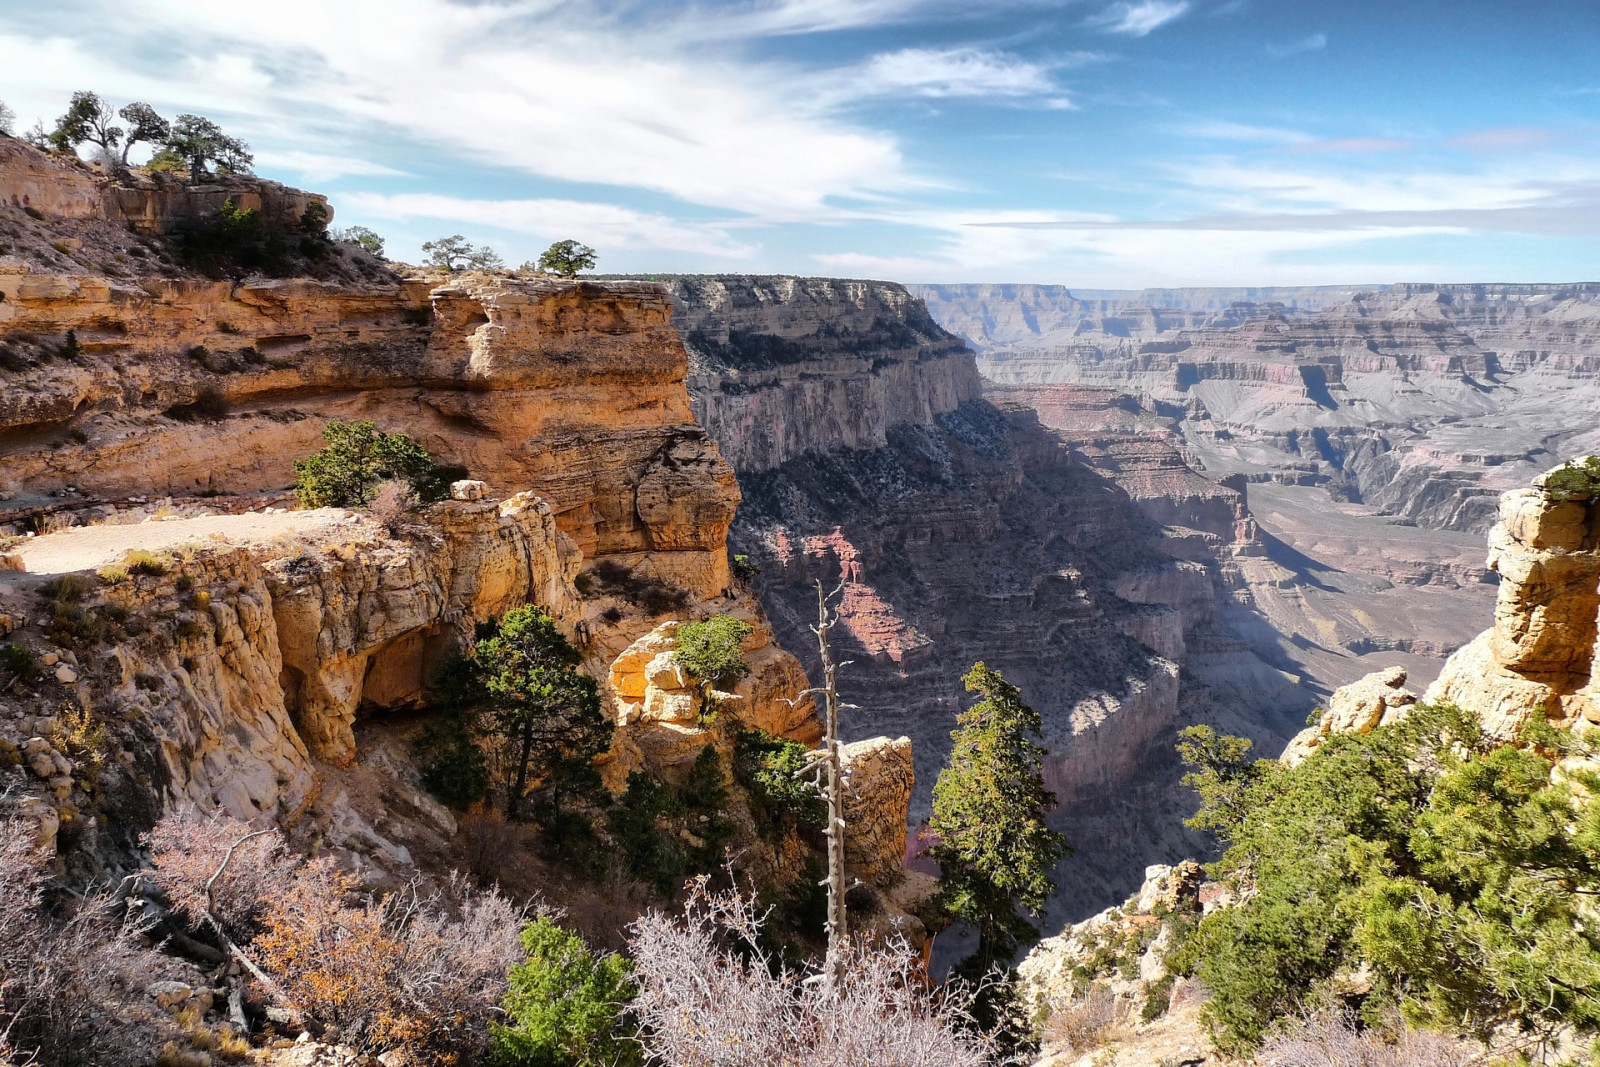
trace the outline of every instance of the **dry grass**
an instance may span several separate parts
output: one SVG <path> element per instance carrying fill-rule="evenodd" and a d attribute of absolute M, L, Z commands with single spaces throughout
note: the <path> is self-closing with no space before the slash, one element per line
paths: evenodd
<path fill-rule="evenodd" d="M 1447 1035 L 1417 1031 L 1398 1025 L 1390 1032 L 1357 1028 L 1350 1017 L 1339 1014 L 1328 1014 L 1286 1023 L 1266 1041 L 1258 1057 L 1260 1063 L 1269 1067 L 1458 1067 L 1483 1054 L 1484 1047 Z"/>
<path fill-rule="evenodd" d="M 1115 1034 L 1118 1022 L 1115 997 L 1111 990 L 1095 984 L 1066 1002 L 1053 1003 L 1043 1027 L 1043 1039 L 1046 1046 L 1066 1045 L 1079 1054 L 1091 1051 L 1107 1044 Z"/>

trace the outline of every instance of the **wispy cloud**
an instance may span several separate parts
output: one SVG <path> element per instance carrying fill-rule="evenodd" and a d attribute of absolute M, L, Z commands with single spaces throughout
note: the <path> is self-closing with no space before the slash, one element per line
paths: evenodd
<path fill-rule="evenodd" d="M 313 183 L 333 181 L 345 177 L 407 177 L 407 172 L 371 161 L 346 155 L 317 153 L 300 150 L 266 150 L 256 154 L 256 167 L 272 170 L 287 170 L 299 175 L 301 179 Z"/>
<path fill-rule="evenodd" d="M 1140 37 L 1146 36 L 1156 29 L 1184 15 L 1192 6 L 1191 0 L 1120 0 L 1088 20 L 1088 24 L 1105 32 Z"/>
<path fill-rule="evenodd" d="M 1176 131 L 1186 136 L 1203 139 L 1269 144 L 1289 145 L 1313 142 L 1314 138 L 1304 132 L 1274 127 L 1266 127 L 1227 121 L 1204 121 L 1181 127 Z"/>
<path fill-rule="evenodd" d="M 1289 151 L 1308 153 L 1339 153 L 1352 154 L 1394 152 L 1413 147 L 1416 142 L 1408 139 L 1375 137 L 1353 137 L 1335 139 L 1311 140 L 1286 146 Z"/>
<path fill-rule="evenodd" d="M 1277 58 L 1284 58 L 1295 55 L 1325 49 L 1328 43 L 1328 36 L 1323 33 L 1315 33 L 1295 41 L 1281 44 L 1268 44 L 1264 50 L 1270 55 Z"/>
<path fill-rule="evenodd" d="M 931 97 L 1021 96 L 1055 92 L 1055 85 L 1046 67 L 1007 53 L 968 48 L 946 50 L 908 49 L 874 56 L 862 67 L 849 86 L 859 96 L 908 95 Z"/>
<path fill-rule="evenodd" d="M 1526 126 L 1514 126 L 1481 129 L 1467 132 L 1449 140 L 1451 145 L 1477 152 L 1492 153 L 1533 151 L 1549 147 L 1566 136 L 1560 131 L 1544 127 Z"/>

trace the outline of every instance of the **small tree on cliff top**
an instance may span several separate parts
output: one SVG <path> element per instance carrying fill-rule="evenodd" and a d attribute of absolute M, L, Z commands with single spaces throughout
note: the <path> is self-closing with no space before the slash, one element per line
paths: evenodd
<path fill-rule="evenodd" d="M 253 158 L 246 143 L 224 133 L 217 124 L 201 116 L 181 114 L 172 125 L 165 139 L 164 148 L 186 162 L 192 179 L 199 180 L 208 174 L 208 165 L 215 164 L 219 169 L 232 173 L 249 173 Z"/>
<path fill-rule="evenodd" d="M 171 124 L 147 103 L 135 101 L 120 109 L 119 116 L 128 124 L 120 161 L 126 166 L 133 144 L 140 143 L 158 145 L 163 143 L 171 136 Z"/>
<path fill-rule="evenodd" d="M 571 239 L 567 239 L 554 243 L 540 255 L 537 264 L 539 270 L 567 278 L 575 277 L 581 271 L 594 269 L 597 261 L 595 249 Z"/>
<path fill-rule="evenodd" d="M 603 714 L 596 681 L 576 668 L 581 658 L 545 611 L 530 605 L 511 612 L 479 642 L 473 654 L 489 700 L 494 731 L 508 744 L 506 817 L 516 819 L 531 782 L 538 782 L 552 817 L 560 818 L 563 799 L 595 795 L 601 784 L 593 762 L 609 748 L 614 724 Z"/>
<path fill-rule="evenodd" d="M 978 976 L 1007 961 L 1023 939 L 1037 936 L 1037 930 L 1017 912 L 1019 905 L 1036 914 L 1055 887 L 1053 870 L 1068 848 L 1063 836 L 1045 826 L 1044 816 L 1055 804 L 1055 796 L 1044 787 L 1041 766 L 1045 750 L 1031 739 L 1041 733 L 1039 714 L 1023 702 L 1020 691 L 980 661 L 964 679 L 967 689 L 984 697 L 959 717 L 949 766 L 941 772 L 935 786 L 931 828 L 941 841 L 932 853 L 942 872 L 941 896 L 950 913 L 978 929 L 979 947 L 963 967 Z"/>
<path fill-rule="evenodd" d="M 494 270 L 504 268 L 503 259 L 489 245 L 476 246 L 467 241 L 463 235 L 455 234 L 424 243 L 421 247 L 426 256 L 425 265 L 444 269 L 453 273 L 465 270 Z"/>

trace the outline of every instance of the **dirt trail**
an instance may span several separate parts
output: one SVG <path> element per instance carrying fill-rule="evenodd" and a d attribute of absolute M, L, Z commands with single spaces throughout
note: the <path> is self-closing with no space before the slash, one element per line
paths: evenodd
<path fill-rule="evenodd" d="M 342 509 L 327 508 L 305 511 L 206 516 L 187 519 L 152 520 L 134 524 L 79 527 L 32 538 L 9 550 L 21 559 L 26 572 L 36 574 L 57 574 L 94 568 L 120 562 L 130 550 L 141 549 L 158 552 L 189 544 L 249 546 L 266 544 L 279 537 L 323 534 L 343 524 L 360 521 L 356 516 Z"/>

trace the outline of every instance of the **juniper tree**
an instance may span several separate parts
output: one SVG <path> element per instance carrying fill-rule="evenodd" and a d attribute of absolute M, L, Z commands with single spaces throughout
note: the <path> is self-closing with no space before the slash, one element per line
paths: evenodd
<path fill-rule="evenodd" d="M 490 247 L 473 245 L 460 234 L 455 234 L 424 243 L 421 247 L 426 256 L 425 264 L 455 272 L 466 270 L 494 270 L 504 267 L 503 259 Z"/>
<path fill-rule="evenodd" d="M 438 498 L 441 489 L 439 472 L 426 450 L 405 434 L 380 432 L 370 420 L 331 422 L 323 430 L 324 448 L 306 459 L 295 461 L 296 495 L 305 507 L 366 506 L 379 482 L 391 479 L 405 482 L 416 496 L 424 500 Z"/>
<path fill-rule="evenodd" d="M 1055 804 L 1055 796 L 1045 788 L 1041 771 L 1045 750 L 1032 739 L 1040 735 L 1042 723 L 1038 713 L 1022 701 L 1021 691 L 980 661 L 964 679 L 967 690 L 983 695 L 979 702 L 959 715 L 950 762 L 935 782 L 931 828 L 940 842 L 931 852 L 941 869 L 941 899 L 949 914 L 974 926 L 980 943 L 962 969 L 978 976 L 1007 961 L 1025 938 L 1037 937 L 1037 930 L 1019 912 L 1019 906 L 1036 915 L 1056 886 L 1052 872 L 1068 848 L 1063 836 L 1045 826 L 1044 816 Z"/>
<path fill-rule="evenodd" d="M 253 162 L 253 156 L 245 142 L 224 133 L 216 123 L 204 117 L 188 114 L 180 114 L 172 125 L 163 143 L 165 148 L 186 162 L 192 179 L 197 180 L 208 174 L 208 165 L 214 164 L 220 169 L 235 173 L 248 173 Z"/>
<path fill-rule="evenodd" d="M 539 270 L 567 278 L 575 277 L 580 271 L 593 269 L 597 262 L 595 250 L 574 240 L 566 239 L 554 243 L 540 255 L 537 264 Z"/>
<path fill-rule="evenodd" d="M 46 136 L 50 146 L 58 151 L 71 152 L 84 142 L 94 143 L 110 154 L 121 141 L 124 130 L 111 124 L 116 117 L 112 106 L 96 93 L 81 91 L 73 93 L 66 112 L 57 119 L 55 129 Z"/>
<path fill-rule="evenodd" d="M 128 124 L 121 154 L 121 162 L 126 166 L 133 144 L 140 143 L 158 145 L 165 142 L 171 134 L 171 124 L 146 103 L 135 101 L 121 108 L 118 114 Z"/>

